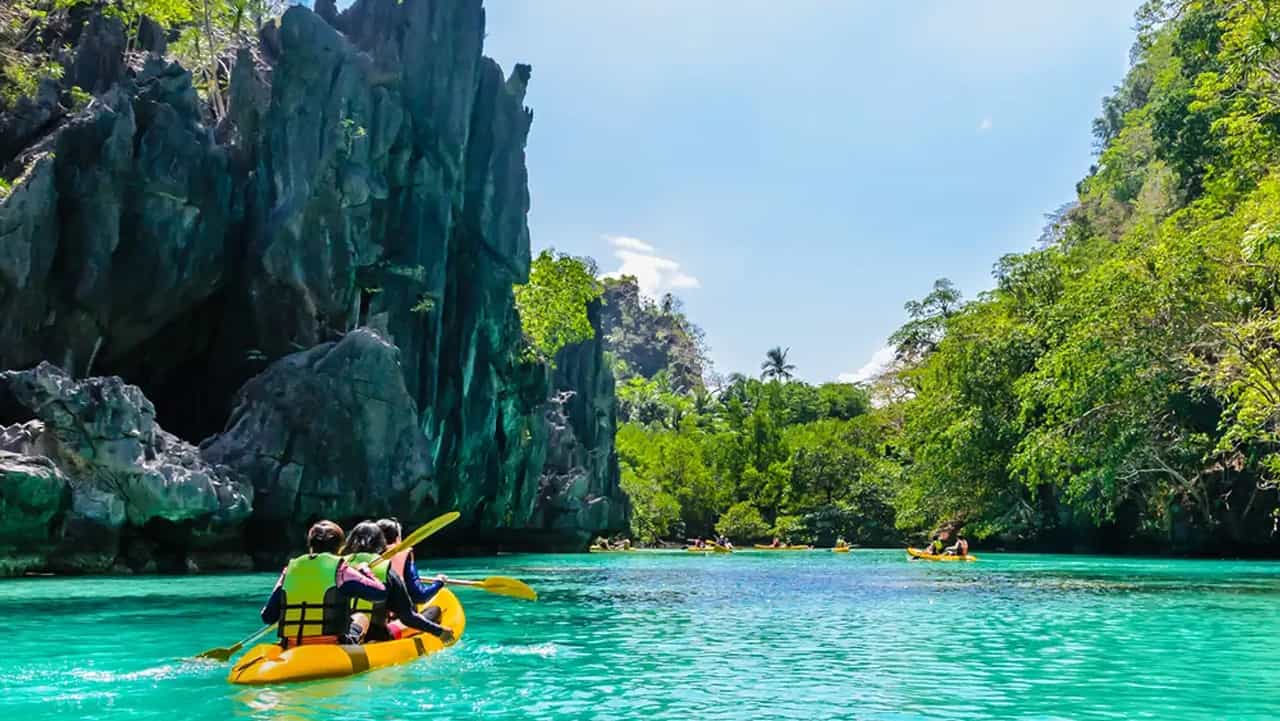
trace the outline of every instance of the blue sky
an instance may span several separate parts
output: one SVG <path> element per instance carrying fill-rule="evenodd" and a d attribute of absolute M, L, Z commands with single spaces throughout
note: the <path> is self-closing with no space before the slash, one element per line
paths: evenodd
<path fill-rule="evenodd" d="M 706 332 L 717 370 L 755 372 L 767 347 L 787 345 L 802 377 L 812 382 L 846 378 L 864 368 L 904 319 L 903 302 L 926 293 L 935 277 L 951 277 L 969 298 L 991 286 L 990 267 L 1004 253 L 1031 248 L 1044 223 L 1044 215 L 1068 200 L 1092 161 L 1090 122 L 1126 69 L 1135 0 L 842 2 L 834 0 L 589 2 L 585 0 L 489 0 L 486 52 L 509 70 L 515 61 L 534 65 L 528 101 L 535 114 L 528 150 L 533 206 L 530 217 L 534 245 L 597 258 L 602 271 L 639 271 L 654 292 L 674 291 Z"/>
<path fill-rule="evenodd" d="M 864 376 L 886 353 L 885 338 L 904 321 L 903 302 L 924 295 L 935 278 L 947 276 L 970 297 L 991 286 L 990 269 L 1001 254 L 1031 248 L 1044 223 L 1043 215 L 1067 201 L 1092 160 L 1089 127 L 1103 96 L 1123 77 L 1132 40 L 1132 0 L 949 1 L 725 0 L 488 0 L 486 53 L 509 69 L 517 61 L 535 66 L 528 101 L 536 113 L 528 150 L 533 206 L 530 217 L 534 245 L 596 258 L 603 272 L 630 272 L 653 294 L 672 291 L 706 332 L 717 371 L 755 372 L 767 347 L 787 345 L 802 377 L 815 382 Z"/>

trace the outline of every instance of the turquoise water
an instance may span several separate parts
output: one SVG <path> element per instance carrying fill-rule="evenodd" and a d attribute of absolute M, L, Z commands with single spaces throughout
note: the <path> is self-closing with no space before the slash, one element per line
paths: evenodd
<path fill-rule="evenodd" d="M 1280 717 L 1275 645 L 1280 623 L 1280 563 L 987 555 L 977 564 L 908 563 L 901 552 L 857 551 L 850 554 L 806 553 L 528 555 L 422 563 L 457 576 L 513 575 L 532 583 L 543 597 L 535 604 L 459 590 L 468 612 L 468 629 L 460 645 L 429 658 L 352 678 L 270 688 L 233 687 L 224 681 L 227 666 L 180 661 L 183 655 L 232 642 L 257 628 L 256 611 L 275 578 L 269 574 L 179 578 L 27 579 L 0 582 L 0 608 L 12 632 L 0 662 L 0 719 L 469 719 L 1019 719 L 1206 719 L 1234 721 Z"/>

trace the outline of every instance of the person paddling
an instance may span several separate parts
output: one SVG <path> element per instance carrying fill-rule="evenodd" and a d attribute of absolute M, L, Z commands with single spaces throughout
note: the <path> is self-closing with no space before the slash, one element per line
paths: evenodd
<path fill-rule="evenodd" d="M 423 584 L 415 563 L 414 549 L 410 548 L 394 556 L 389 563 L 389 567 L 402 579 L 412 601 L 418 605 L 430 602 L 444 585 L 445 576 L 439 573 L 431 584 Z M 384 518 L 377 521 L 377 525 L 383 533 L 386 544 L 393 547 L 402 540 L 402 527 L 398 520 L 391 518 Z M 432 621 L 439 621 L 440 607 L 430 606 L 422 614 Z"/>
<path fill-rule="evenodd" d="M 952 556 L 959 556 L 963 557 L 968 555 L 968 544 L 967 540 L 958 537 L 956 543 L 946 548 L 943 552 L 945 555 Z"/>
<path fill-rule="evenodd" d="M 372 568 L 368 566 L 388 547 L 381 528 L 373 521 L 363 521 L 353 528 L 343 548 L 343 553 L 348 556 L 349 563 L 356 564 L 360 571 L 376 581 L 384 590 L 380 598 L 356 597 L 350 607 L 352 626 L 360 626 L 364 632 L 361 638 L 365 641 L 385 641 L 404 635 L 408 628 L 437 636 L 447 644 L 454 636 L 451 630 L 418 613 L 403 579 L 387 562 Z"/>
<path fill-rule="evenodd" d="M 264 624 L 278 624 L 279 643 L 286 648 L 311 644 L 357 644 L 365 631 L 365 627 L 352 621 L 350 610 L 352 599 L 359 598 L 375 601 L 386 598 L 386 588 L 374 578 L 358 571 L 338 554 L 345 540 L 341 527 L 331 521 L 323 520 L 311 525 L 307 537 L 308 553 L 291 560 L 280 575 L 270 597 L 259 614 Z"/>

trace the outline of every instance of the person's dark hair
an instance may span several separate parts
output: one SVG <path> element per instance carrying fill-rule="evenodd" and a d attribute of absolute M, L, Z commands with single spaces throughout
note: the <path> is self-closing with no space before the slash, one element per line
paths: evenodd
<path fill-rule="evenodd" d="M 344 543 L 344 532 L 336 523 L 326 520 L 321 520 L 310 527 L 307 536 L 307 543 L 309 552 L 314 554 L 323 553 L 337 553 Z"/>
<path fill-rule="evenodd" d="M 376 523 L 371 521 L 364 521 L 356 525 L 348 535 L 346 542 L 342 550 L 343 555 L 358 553 L 382 553 L 387 545 L 382 531 Z"/>
<path fill-rule="evenodd" d="M 378 527 L 382 530 L 386 543 L 391 544 L 397 543 L 402 540 L 402 527 L 396 518 L 384 518 L 377 521 Z"/>

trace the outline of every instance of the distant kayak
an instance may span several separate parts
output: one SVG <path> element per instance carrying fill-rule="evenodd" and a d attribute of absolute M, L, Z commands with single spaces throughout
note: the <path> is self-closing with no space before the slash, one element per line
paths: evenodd
<path fill-rule="evenodd" d="M 636 549 L 630 548 L 621 549 L 607 548 L 596 546 L 589 547 L 589 552 L 594 553 L 629 553 L 636 552 Z"/>
<path fill-rule="evenodd" d="M 321 644 L 299 646 L 286 650 L 276 643 L 261 644 L 250 649 L 231 669 L 227 680 L 234 684 L 264 684 L 290 682 L 355 675 L 364 671 L 407 662 L 442 650 L 447 647 L 439 638 L 424 633 L 396 640 L 355 645 Z M 433 599 L 431 605 L 440 606 L 442 613 L 440 623 L 453 631 L 456 640 L 462 636 L 465 626 L 465 615 L 461 604 L 451 591 L 442 588 Z"/>
<path fill-rule="evenodd" d="M 754 544 L 754 550 L 775 551 L 803 551 L 812 550 L 813 546 L 803 545 L 772 546 L 763 544 Z"/>
<path fill-rule="evenodd" d="M 851 548 L 847 546 L 842 547 L 834 547 L 830 550 L 834 553 L 846 553 L 850 552 Z"/>
<path fill-rule="evenodd" d="M 701 553 L 732 553 L 733 549 L 722 546 L 714 545 L 712 546 L 699 547 L 693 546 L 686 547 L 686 552 Z"/>
<path fill-rule="evenodd" d="M 919 549 L 908 547 L 906 550 L 909 556 L 923 560 L 938 561 L 978 561 L 977 557 L 971 554 L 962 556 L 933 554 L 927 552 Z"/>

